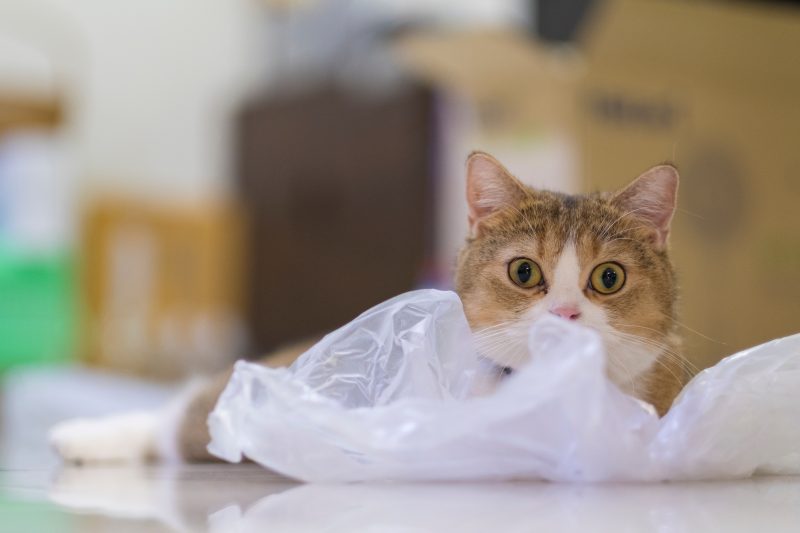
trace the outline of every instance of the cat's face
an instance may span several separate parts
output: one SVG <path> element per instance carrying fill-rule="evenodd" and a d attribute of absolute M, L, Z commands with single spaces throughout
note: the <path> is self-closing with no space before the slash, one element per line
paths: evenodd
<path fill-rule="evenodd" d="M 491 156 L 475 152 L 468 161 L 467 195 L 470 215 L 470 236 L 460 255 L 455 283 L 471 326 L 477 334 L 480 352 L 501 367 L 516 368 L 528 358 L 527 333 L 534 322 L 551 313 L 599 331 L 608 352 L 608 377 L 626 390 L 635 389 L 637 378 L 674 349 L 674 305 L 676 297 L 674 274 L 665 249 L 669 226 L 675 206 L 678 176 L 673 166 L 654 167 L 620 192 L 573 196 L 535 190 L 521 184 Z"/>

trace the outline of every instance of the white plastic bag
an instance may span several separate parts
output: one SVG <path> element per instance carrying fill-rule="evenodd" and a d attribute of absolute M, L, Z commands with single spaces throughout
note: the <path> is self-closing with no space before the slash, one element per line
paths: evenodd
<path fill-rule="evenodd" d="M 426 289 L 404 294 L 373 308 L 325 338 L 288 369 L 273 369 L 240 361 L 209 420 L 212 441 L 208 450 L 226 460 L 239 462 L 244 455 L 270 469 L 304 481 L 544 479 L 562 481 L 701 479 L 745 477 L 757 473 L 800 473 L 800 335 L 773 341 L 730 357 L 699 374 L 685 389 L 668 414 L 660 420 L 650 406 L 623 393 L 604 376 L 605 357 L 600 339 L 594 332 L 555 317 L 538 322 L 530 332 L 531 363 L 506 378 L 494 393 L 480 397 L 470 394 L 485 377 L 457 294 Z"/>

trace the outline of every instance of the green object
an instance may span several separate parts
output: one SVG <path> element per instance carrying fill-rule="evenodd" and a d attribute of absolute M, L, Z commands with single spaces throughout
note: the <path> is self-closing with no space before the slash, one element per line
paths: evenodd
<path fill-rule="evenodd" d="M 21 364 L 61 362 L 73 356 L 75 348 L 77 322 L 76 303 L 76 286 L 74 262 L 69 254 L 58 254 L 36 255 L 15 253 L 7 247 L 0 247 L 0 371 Z"/>
<path fill-rule="evenodd" d="M 75 517 L 59 509 L 55 505 L 45 502 L 33 500 L 23 500 L 15 498 L 13 494 L 7 494 L 0 490 L 0 531 L 6 532 L 73 532 L 78 530 Z"/>

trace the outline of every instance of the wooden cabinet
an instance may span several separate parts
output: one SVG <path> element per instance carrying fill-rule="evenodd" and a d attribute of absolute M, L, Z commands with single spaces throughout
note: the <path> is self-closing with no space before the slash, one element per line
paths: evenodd
<path fill-rule="evenodd" d="M 417 286 L 432 248 L 432 176 L 434 145 L 432 93 L 420 87 L 410 87 L 385 96 L 355 95 L 332 89 L 255 102 L 247 107 L 239 117 L 238 182 L 250 221 L 249 303 L 248 320 L 255 350 L 266 352 L 286 342 L 327 332 L 345 323 L 376 303 Z"/>

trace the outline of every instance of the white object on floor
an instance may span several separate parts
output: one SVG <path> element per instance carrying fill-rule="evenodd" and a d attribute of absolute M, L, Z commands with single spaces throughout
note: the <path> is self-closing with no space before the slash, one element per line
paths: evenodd
<path fill-rule="evenodd" d="M 143 410 L 160 409 L 176 394 L 177 388 L 79 367 L 23 367 L 3 375 L 0 423 L 0 467 L 36 468 L 57 463 L 57 458 L 49 446 L 48 431 L 56 424 L 64 420 L 74 418 L 102 417 L 135 409 Z"/>
<path fill-rule="evenodd" d="M 82 418 L 66 420 L 54 426 L 50 433 L 50 444 L 64 460 L 77 463 L 92 462 L 140 462 L 157 455 L 159 420 L 159 415 L 157 411 L 135 412 L 96 418 Z"/>
<path fill-rule="evenodd" d="M 456 293 L 425 290 L 404 294 L 379 305 L 324 338 L 289 369 L 272 369 L 240 361 L 209 420 L 212 453 L 232 462 L 244 456 L 278 472 L 304 481 L 545 479 L 559 481 L 644 481 L 740 478 L 759 473 L 800 473 L 800 335 L 779 339 L 731 356 L 697 375 L 684 390 L 666 416 L 659 420 L 652 407 L 622 392 L 606 377 L 603 345 L 596 332 L 551 316 L 534 325 L 528 342 L 533 361 L 504 380 L 493 393 L 480 397 L 468 397 L 480 368 L 461 303 Z"/>
<path fill-rule="evenodd" d="M 100 417 L 67 419 L 54 426 L 49 433 L 50 447 L 65 461 L 75 463 L 138 463 L 154 459 L 169 462 L 176 462 L 180 460 L 177 440 L 177 436 L 183 414 L 188 404 L 207 381 L 198 378 L 184 386 L 182 391 L 158 408 L 144 411 L 132 411 Z"/>

